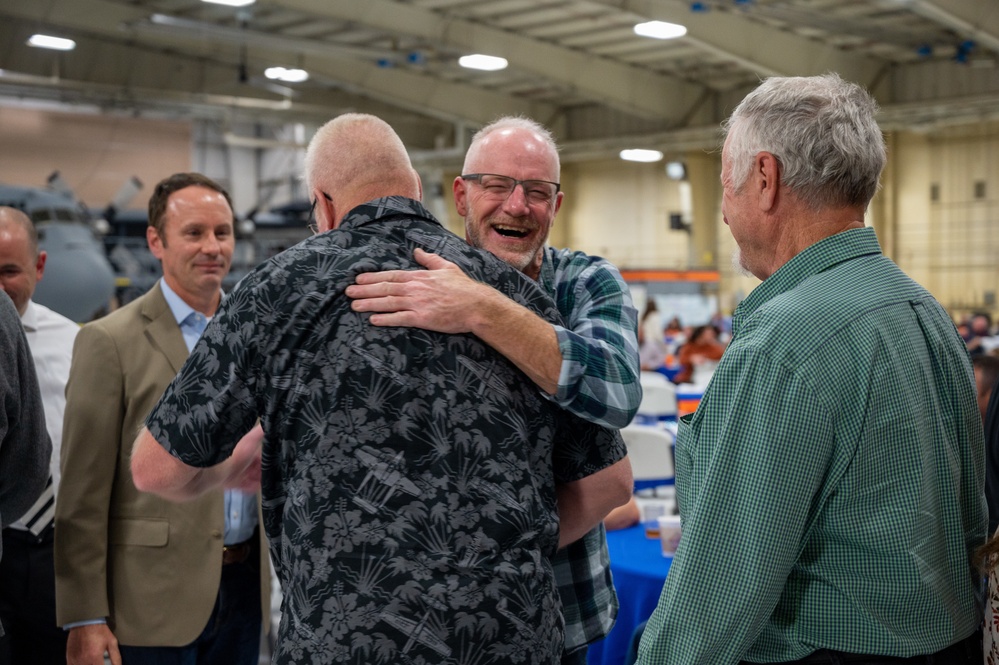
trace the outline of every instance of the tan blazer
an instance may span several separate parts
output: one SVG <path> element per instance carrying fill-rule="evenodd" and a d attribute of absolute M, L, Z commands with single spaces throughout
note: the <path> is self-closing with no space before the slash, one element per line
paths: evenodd
<path fill-rule="evenodd" d="M 61 456 L 62 479 L 56 503 L 55 552 L 57 623 L 61 625 L 105 617 L 120 643 L 133 646 L 185 646 L 198 637 L 208 621 L 217 596 L 221 574 L 224 525 L 223 491 L 218 490 L 186 504 L 173 503 L 136 490 L 131 477 L 129 460 L 133 441 L 149 412 L 189 355 L 184 339 L 158 284 L 150 292 L 111 314 L 82 328 L 76 340 L 68 383 Z M 262 538 L 261 593 L 264 622 L 269 615 L 269 574 L 267 548 Z"/>

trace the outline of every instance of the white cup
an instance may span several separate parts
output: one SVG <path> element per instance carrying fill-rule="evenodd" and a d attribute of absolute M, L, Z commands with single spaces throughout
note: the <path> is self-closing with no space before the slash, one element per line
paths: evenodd
<path fill-rule="evenodd" d="M 675 555 L 681 538 L 681 521 L 679 515 L 663 515 L 658 517 L 659 533 L 663 555 L 671 557 Z"/>

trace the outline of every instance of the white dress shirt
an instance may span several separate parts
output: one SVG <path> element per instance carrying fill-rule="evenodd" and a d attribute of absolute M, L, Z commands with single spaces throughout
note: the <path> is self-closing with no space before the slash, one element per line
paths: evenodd
<path fill-rule="evenodd" d="M 69 374 L 74 342 L 80 328 L 78 324 L 50 309 L 29 300 L 21 319 L 33 358 L 41 394 L 47 429 L 52 442 L 52 457 L 50 465 L 54 486 L 57 490 L 60 477 L 60 455 L 64 413 L 66 401 L 65 389 Z"/>

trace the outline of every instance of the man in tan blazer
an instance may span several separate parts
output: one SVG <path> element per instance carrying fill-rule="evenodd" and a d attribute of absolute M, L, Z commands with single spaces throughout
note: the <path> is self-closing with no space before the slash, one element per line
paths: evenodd
<path fill-rule="evenodd" d="M 233 216 L 229 195 L 218 185 L 200 174 L 176 174 L 158 184 L 151 199 L 147 240 L 154 255 L 162 262 L 164 276 L 150 292 L 110 315 L 83 327 L 76 341 L 68 384 L 61 463 L 62 477 L 57 503 L 55 552 L 57 621 L 70 631 L 67 658 L 70 665 L 102 665 L 105 652 L 114 664 L 175 663 L 257 665 L 262 615 L 269 609 L 269 567 L 255 495 L 218 490 L 185 504 L 172 503 L 135 489 L 129 468 L 130 445 L 152 407 L 180 369 L 195 341 L 220 302 L 222 279 L 228 272 L 234 247 Z"/>

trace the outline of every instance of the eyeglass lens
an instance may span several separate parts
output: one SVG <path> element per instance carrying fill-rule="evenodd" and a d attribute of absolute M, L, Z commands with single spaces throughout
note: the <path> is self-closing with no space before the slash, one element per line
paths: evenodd
<path fill-rule="evenodd" d="M 541 180 L 518 180 L 508 176 L 489 174 L 481 174 L 477 179 L 485 191 L 489 193 L 506 197 L 512 194 L 518 184 L 522 185 L 526 200 L 533 203 L 550 202 L 556 195 L 558 191 L 558 184 Z"/>

